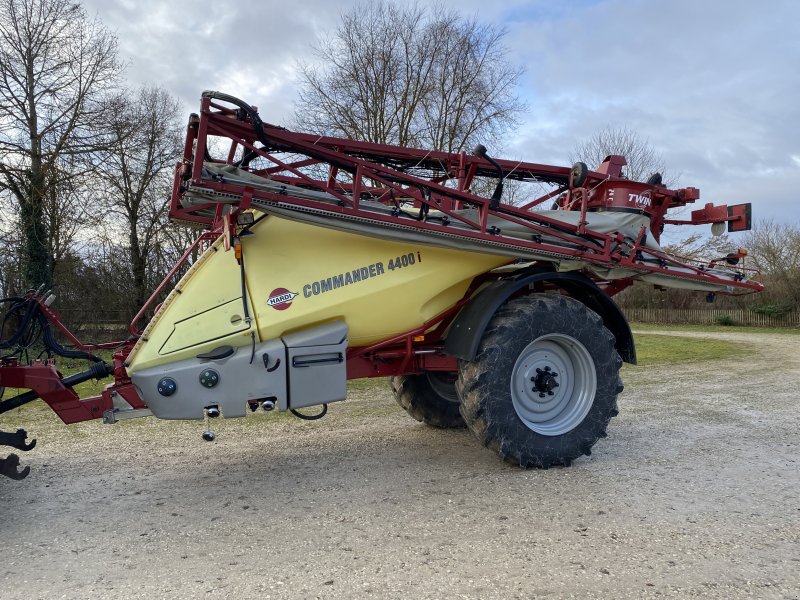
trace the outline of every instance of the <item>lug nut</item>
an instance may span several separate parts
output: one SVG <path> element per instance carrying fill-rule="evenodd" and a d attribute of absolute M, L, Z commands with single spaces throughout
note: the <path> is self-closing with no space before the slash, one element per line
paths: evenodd
<path fill-rule="evenodd" d="M 275 405 L 274 401 L 270 400 L 265 400 L 262 405 L 263 410 L 266 412 L 270 412 L 275 409 Z"/>

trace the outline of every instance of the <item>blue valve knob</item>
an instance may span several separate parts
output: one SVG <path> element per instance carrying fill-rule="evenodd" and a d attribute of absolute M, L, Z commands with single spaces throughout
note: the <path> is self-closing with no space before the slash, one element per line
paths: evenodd
<path fill-rule="evenodd" d="M 201 373 L 199 378 L 200 384 L 204 387 L 208 388 L 212 388 L 216 386 L 219 382 L 220 378 L 219 374 L 213 369 L 206 369 Z"/>
<path fill-rule="evenodd" d="M 177 390 L 177 385 L 173 378 L 165 377 L 158 381 L 157 387 L 158 393 L 163 396 L 166 397 L 173 395 Z"/>

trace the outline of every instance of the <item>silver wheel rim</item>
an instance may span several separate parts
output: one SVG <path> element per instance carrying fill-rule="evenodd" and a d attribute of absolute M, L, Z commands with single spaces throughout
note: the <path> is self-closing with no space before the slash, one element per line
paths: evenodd
<path fill-rule="evenodd" d="M 586 348 L 574 338 L 561 334 L 549 334 L 537 338 L 525 347 L 514 364 L 511 380 L 511 393 L 514 409 L 521 421 L 531 430 L 542 435 L 555 436 L 569 432 L 579 425 L 591 409 L 597 389 L 597 378 L 593 359 Z"/>
<path fill-rule="evenodd" d="M 449 402 L 460 403 L 460 400 L 455 389 L 455 375 L 445 372 L 427 372 L 426 375 L 431 388 L 441 397 Z"/>

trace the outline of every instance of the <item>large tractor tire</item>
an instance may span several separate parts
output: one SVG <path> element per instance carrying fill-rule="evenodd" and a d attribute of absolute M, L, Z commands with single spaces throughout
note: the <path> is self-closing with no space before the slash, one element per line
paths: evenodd
<path fill-rule="evenodd" d="M 547 468 L 556 465 L 570 465 L 574 459 L 591 453 L 591 448 L 605 433 L 610 419 L 618 414 L 616 398 L 623 388 L 619 375 L 621 360 L 614 346 L 614 337 L 604 326 L 600 317 L 577 300 L 554 294 L 536 294 L 513 300 L 500 308 L 489 323 L 474 361 L 461 363 L 456 388 L 461 399 L 460 409 L 466 423 L 484 445 L 495 450 L 505 461 L 525 467 Z"/>
<path fill-rule="evenodd" d="M 434 372 L 424 374 L 392 377 L 391 384 L 396 400 L 405 411 L 416 420 L 437 428 L 462 428 L 466 426 L 459 410 L 459 399 L 455 389 L 456 374 Z"/>

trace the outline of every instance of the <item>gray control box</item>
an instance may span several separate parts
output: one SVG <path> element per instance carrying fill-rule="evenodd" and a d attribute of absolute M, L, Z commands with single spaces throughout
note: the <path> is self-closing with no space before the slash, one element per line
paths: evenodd
<path fill-rule="evenodd" d="M 346 357 L 348 328 L 344 320 L 307 329 L 283 336 L 283 341 L 286 346 L 287 359 L 289 398 L 288 408 L 299 408 L 344 400 L 346 396 Z M 288 407 L 279 405 L 279 409 L 284 410 Z"/>

